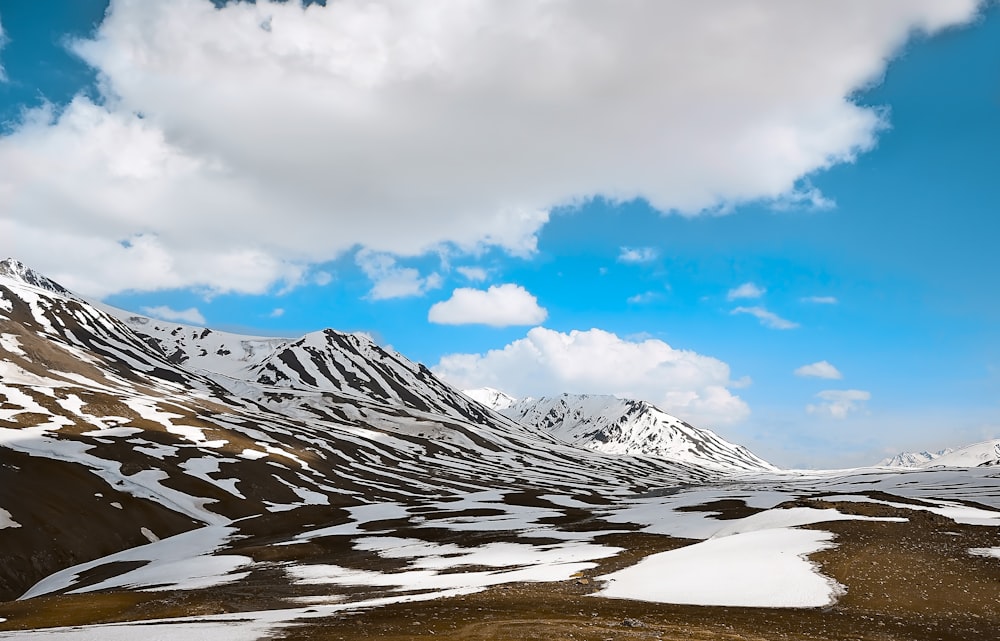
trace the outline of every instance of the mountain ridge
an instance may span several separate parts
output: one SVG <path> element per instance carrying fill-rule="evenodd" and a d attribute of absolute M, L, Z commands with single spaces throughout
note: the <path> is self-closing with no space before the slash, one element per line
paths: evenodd
<path fill-rule="evenodd" d="M 947 448 L 936 452 L 902 453 L 882 460 L 877 466 L 908 468 L 916 469 L 934 467 L 988 467 L 1000 465 L 1000 439 L 992 439 L 954 448 Z"/>
<path fill-rule="evenodd" d="M 621 398 L 609 395 L 563 394 L 553 397 L 516 399 L 498 390 L 484 388 L 462 392 L 473 398 L 480 398 L 500 413 L 516 421 L 538 427 L 569 443 L 592 450 L 617 455 L 642 456 L 679 461 L 716 470 L 770 471 L 778 469 L 741 446 L 728 442 L 710 430 L 696 427 L 663 411 L 647 401 Z"/>
<path fill-rule="evenodd" d="M 70 291 L 61 285 L 28 267 L 16 259 L 9 257 L 0 261 L 0 278 L 5 278 L 12 281 L 21 283 L 63 295 L 73 295 Z"/>

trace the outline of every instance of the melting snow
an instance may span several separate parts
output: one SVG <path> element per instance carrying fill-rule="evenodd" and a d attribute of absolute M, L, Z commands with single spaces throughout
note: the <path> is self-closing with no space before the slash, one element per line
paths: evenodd
<path fill-rule="evenodd" d="M 514 582 L 542 582 L 566 580 L 576 573 L 595 567 L 593 560 L 615 555 L 622 549 L 577 542 L 540 546 L 511 543 L 497 543 L 471 548 L 431 543 L 418 540 L 392 537 L 362 539 L 354 543 L 357 549 L 375 551 L 384 558 L 413 558 L 409 569 L 398 572 L 382 572 L 354 569 L 331 565 L 290 566 L 285 570 L 300 584 L 334 584 L 346 586 L 393 587 L 399 591 L 414 590 L 484 589 L 490 586 Z M 461 566 L 480 566 L 500 569 L 494 570 L 449 572 Z"/>
<path fill-rule="evenodd" d="M 12 354 L 20 356 L 26 356 L 26 355 L 21 348 L 17 335 L 3 333 L 5 334 L 0 334 L 0 348 Z M 1 302 L 4 299 L 0 299 Z"/>
<path fill-rule="evenodd" d="M 145 622 L 48 629 L 4 633 L 0 631 L 0 639 L 22 639 L 28 637 L 42 641 L 133 641 L 138 638 L 147 641 L 256 641 L 270 636 L 277 626 L 267 621 L 257 621 L 251 618 L 243 620 L 217 621 L 172 622 L 155 624 Z"/>
<path fill-rule="evenodd" d="M 21 596 L 21 600 L 72 588 L 86 571 L 111 563 L 145 561 L 143 566 L 94 584 L 70 590 L 69 593 L 80 593 L 117 588 L 148 590 L 196 589 L 205 588 L 245 578 L 249 572 L 234 574 L 236 570 L 251 566 L 252 558 L 235 555 L 213 555 L 237 532 L 234 527 L 208 526 L 71 567 L 46 577 Z"/>
<path fill-rule="evenodd" d="M 955 502 L 930 499 L 920 499 L 926 502 L 936 504 L 936 506 L 930 506 L 871 499 L 867 497 L 855 495 L 844 495 L 840 496 L 824 497 L 825 500 L 832 501 L 870 502 L 902 509 L 926 511 L 948 518 L 959 524 L 993 526 L 1000 527 L 1000 511 L 988 510 Z"/>
<path fill-rule="evenodd" d="M 12 515 L 6 510 L 0 507 L 0 529 L 11 528 L 19 528 L 22 526 L 20 524 L 13 520 Z"/>
<path fill-rule="evenodd" d="M 816 607 L 830 604 L 844 591 L 841 585 L 820 574 L 806 555 L 831 547 L 833 535 L 827 532 L 794 529 L 795 526 L 843 520 L 906 522 L 904 517 L 869 517 L 844 514 L 835 510 L 799 507 L 786 509 L 772 509 L 732 521 L 716 521 L 710 538 L 694 545 L 650 556 L 629 568 L 597 578 L 610 582 L 599 596 L 681 604 L 763 607 Z M 710 529 L 708 520 L 691 518 L 692 513 L 668 512 L 683 521 L 675 529 L 703 535 Z"/>
<path fill-rule="evenodd" d="M 749 532 L 708 540 L 690 546 L 653 555 L 629 568 L 597 578 L 608 581 L 608 586 L 595 596 L 680 604 L 752 607 L 821 607 L 833 603 L 844 590 L 838 583 L 818 573 L 806 555 L 831 547 L 832 534 L 824 531 L 777 528 Z"/>

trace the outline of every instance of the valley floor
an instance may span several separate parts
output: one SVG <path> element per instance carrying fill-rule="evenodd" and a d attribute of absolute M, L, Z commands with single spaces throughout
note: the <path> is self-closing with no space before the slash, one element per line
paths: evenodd
<path fill-rule="evenodd" d="M 526 494 L 497 501 L 494 513 L 480 506 L 480 524 L 459 505 L 439 514 L 417 508 L 422 520 L 384 519 L 386 509 L 369 521 L 348 525 L 364 531 L 364 537 L 319 536 L 302 545 L 261 546 L 252 536 L 231 551 L 252 556 L 258 568 L 246 577 L 199 590 L 136 591 L 126 590 L 50 595 L 0 605 L 0 638 L 63 641 L 132 639 L 299 640 L 421 639 L 484 640 L 571 639 L 593 641 L 636 639 L 846 640 L 899 641 L 993 639 L 1000 628 L 1000 524 L 994 476 L 941 472 L 820 479 L 787 483 L 780 493 L 775 485 L 699 488 L 623 500 L 620 504 L 567 509 L 557 519 L 551 516 L 553 506 L 578 500 Z M 661 599 L 664 584 L 691 585 L 690 598 L 755 599 L 809 598 L 809 582 L 774 565 L 774 576 L 746 574 L 754 559 L 773 560 L 748 537 L 744 558 L 706 557 L 689 573 L 678 575 L 669 565 L 678 553 L 758 534 L 790 530 L 830 538 L 832 543 L 807 555 L 790 555 L 828 585 L 835 602 L 815 607 L 750 607 L 689 605 L 635 599 Z M 499 560 L 484 557 L 485 566 L 441 562 L 480 549 L 513 553 L 532 540 L 538 549 L 565 549 L 554 539 L 577 540 L 613 552 L 579 565 L 573 558 L 535 559 L 535 570 L 548 564 L 566 573 L 524 581 L 496 579 L 532 565 L 524 560 L 498 571 Z M 633 599 L 607 598 L 609 587 L 639 566 L 659 559 L 662 576 L 647 576 Z M 489 521 L 521 514 L 517 531 L 490 530 Z M 343 579 L 319 560 L 335 556 L 339 567 L 354 567 L 358 573 Z M 963 493 L 967 498 L 915 498 L 936 487 L 944 494 Z M 414 527 L 436 519 L 462 531 Z M 904 490 L 897 495 L 872 488 L 888 481 Z M 409 548 L 417 536 L 435 553 Z M 122 570 L 109 565 L 89 583 Z M 415 567 L 438 569 L 413 580 Z M 666 534 L 667 529 L 700 535 L 692 538 Z M 863 486 L 865 492 L 843 493 L 845 486 Z M 761 509 L 765 496 L 778 503 Z M 719 582 L 705 591 L 706 577 Z M 302 565 L 315 572 L 292 570 Z"/>

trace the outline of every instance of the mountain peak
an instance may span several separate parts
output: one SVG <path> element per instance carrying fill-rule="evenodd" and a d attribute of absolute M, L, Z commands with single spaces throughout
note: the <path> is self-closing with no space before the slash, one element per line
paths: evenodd
<path fill-rule="evenodd" d="M 506 410 L 515 404 L 519 400 L 499 390 L 487 387 L 477 389 L 463 390 L 464 395 L 485 406 L 496 411 Z"/>
<path fill-rule="evenodd" d="M 559 439 L 577 446 L 610 454 L 653 457 L 710 469 L 730 471 L 743 470 L 757 471 L 777 469 L 741 446 L 730 443 L 709 430 L 695 427 L 663 411 L 646 401 L 606 395 L 564 393 L 557 396 L 523 399 L 498 412 L 515 421 L 544 430 Z"/>
<path fill-rule="evenodd" d="M 63 295 L 71 295 L 71 292 L 57 283 L 33 270 L 14 258 L 7 258 L 0 262 L 0 278 L 5 278 L 10 280 L 46 290 Z"/>

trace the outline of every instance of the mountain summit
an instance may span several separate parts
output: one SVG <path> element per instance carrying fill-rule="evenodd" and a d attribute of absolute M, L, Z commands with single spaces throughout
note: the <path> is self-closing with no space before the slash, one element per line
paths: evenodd
<path fill-rule="evenodd" d="M 0 278 L 21 283 L 63 295 L 71 295 L 71 292 L 62 286 L 29 268 L 19 261 L 13 258 L 7 258 L 0 262 Z"/>
<path fill-rule="evenodd" d="M 585 395 L 563 394 L 558 396 L 517 400 L 497 390 L 485 388 L 463 391 L 466 395 L 483 403 L 502 414 L 520 423 L 537 427 L 568 443 L 596 451 L 618 455 L 644 456 L 680 462 L 711 469 L 730 471 L 740 470 L 755 471 L 778 469 L 745 448 L 726 441 L 710 430 L 698 428 L 661 410 L 648 402 L 605 395 Z"/>

